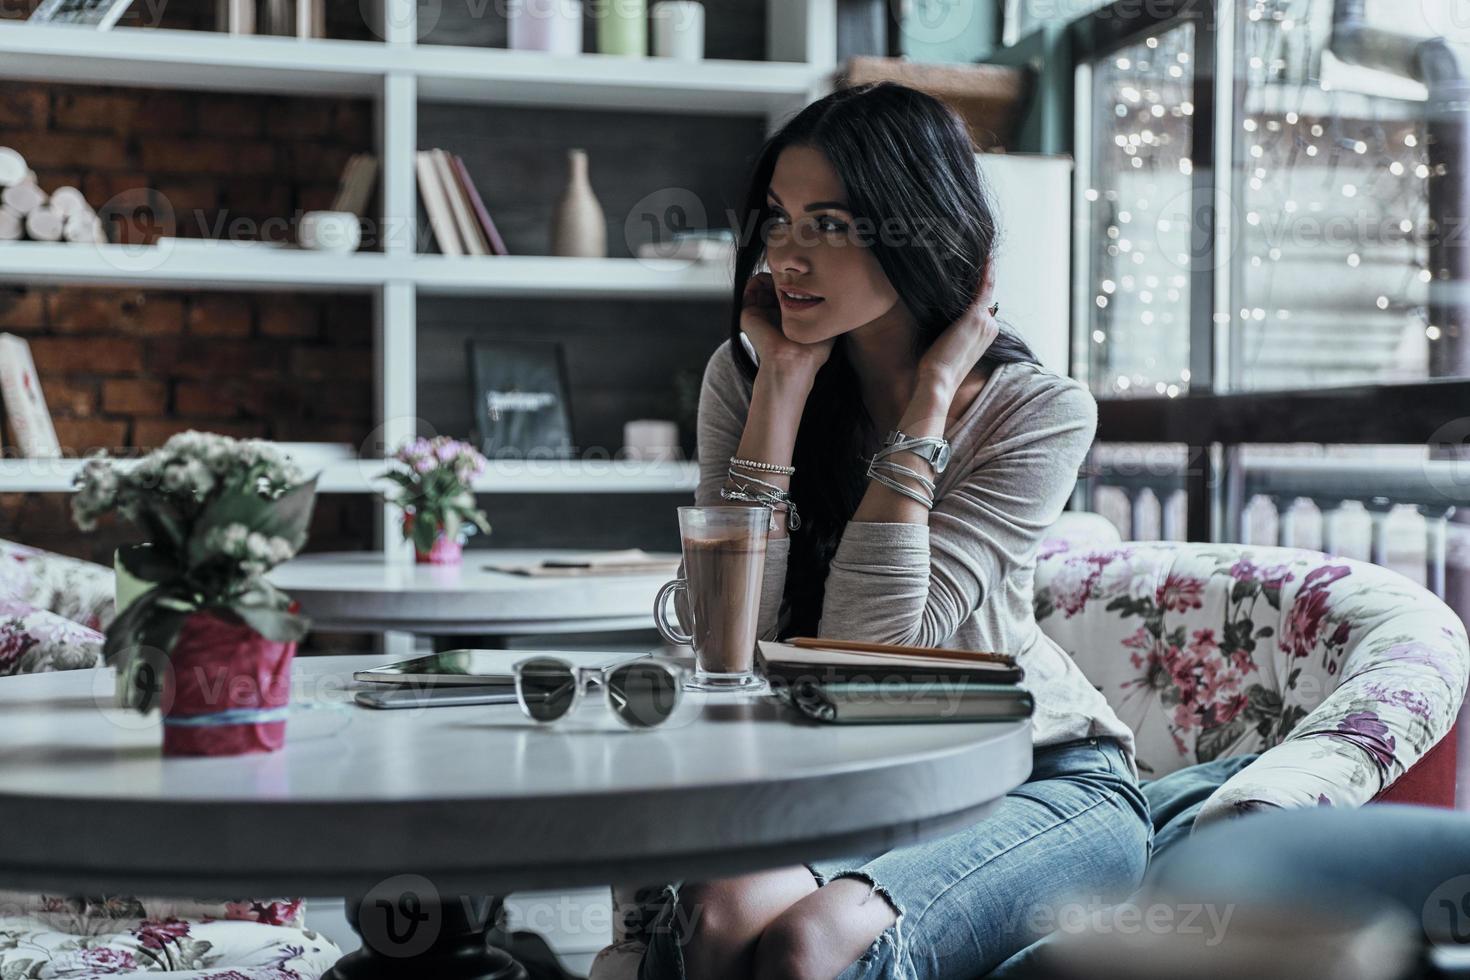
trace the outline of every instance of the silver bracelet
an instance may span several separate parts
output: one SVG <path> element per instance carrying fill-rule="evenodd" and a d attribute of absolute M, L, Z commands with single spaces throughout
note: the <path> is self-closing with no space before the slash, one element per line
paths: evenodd
<path fill-rule="evenodd" d="M 898 452 L 913 451 L 922 458 L 928 459 L 915 451 L 922 447 L 932 447 L 938 449 L 949 445 L 948 440 L 941 436 L 927 436 L 923 437 L 909 437 L 900 441 L 881 447 L 875 454 L 874 459 L 883 459 Z"/>
<path fill-rule="evenodd" d="M 795 473 L 795 466 L 775 464 L 761 461 L 743 459 L 731 456 L 728 462 L 733 466 L 739 466 L 743 468 L 757 471 L 769 472 L 789 476 Z"/>
<path fill-rule="evenodd" d="M 743 489 L 735 490 L 721 487 L 720 494 L 721 499 L 761 504 L 771 508 L 771 515 L 767 530 L 775 530 L 775 506 L 785 504 L 787 516 L 787 527 L 790 532 L 796 530 L 802 525 L 794 504 L 787 498 L 779 498 L 770 493 L 750 494 Z"/>
<path fill-rule="evenodd" d="M 737 473 L 733 469 L 727 470 L 727 477 L 732 480 L 744 481 L 748 484 L 755 484 L 774 494 L 786 495 L 787 491 L 779 486 L 752 475 Z"/>
<path fill-rule="evenodd" d="M 788 530 L 798 530 L 801 525 L 801 518 L 794 502 L 787 491 L 776 485 L 752 476 L 735 472 L 733 466 L 727 473 L 727 478 L 736 484 L 736 492 L 747 495 L 744 497 L 725 497 L 726 491 L 722 488 L 721 493 L 723 499 L 747 499 L 751 502 L 765 503 L 772 506 L 782 506 L 786 509 Z M 753 491 L 753 485 L 761 489 Z"/>
<path fill-rule="evenodd" d="M 748 485 L 740 484 L 736 492 L 747 495 L 756 502 L 761 502 L 773 507 L 783 507 L 787 516 L 787 529 L 793 531 L 801 528 L 801 519 L 795 503 L 786 492 L 778 491 L 765 491 L 752 493 Z"/>
<path fill-rule="evenodd" d="M 909 477 L 914 480 L 927 491 L 932 500 L 936 490 L 936 484 L 932 479 L 905 465 L 889 460 L 875 458 L 871 464 L 871 468 Z"/>
<path fill-rule="evenodd" d="M 875 481 L 889 488 L 922 504 L 927 508 L 932 507 L 933 501 L 885 474 L 880 471 L 870 470 L 868 476 Z"/>
<path fill-rule="evenodd" d="M 882 459 L 875 455 L 870 462 L 867 472 L 868 477 L 893 490 L 918 502 L 931 509 L 935 501 L 935 486 L 934 482 L 916 471 L 899 463 Z M 921 493 L 907 486 L 887 473 L 894 472 L 914 478 L 927 493 Z"/>
<path fill-rule="evenodd" d="M 769 506 L 767 502 L 747 493 L 721 488 L 719 492 L 720 498 L 724 500 L 732 500 Z M 771 508 L 768 523 L 768 531 L 776 530 L 775 510 Z"/>

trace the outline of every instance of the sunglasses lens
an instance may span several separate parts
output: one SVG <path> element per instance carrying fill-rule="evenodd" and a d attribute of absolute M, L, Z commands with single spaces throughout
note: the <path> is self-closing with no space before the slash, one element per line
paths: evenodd
<path fill-rule="evenodd" d="M 656 726 L 667 720 L 678 706 L 682 692 L 682 686 L 678 678 L 670 671 L 659 666 L 648 664 L 628 664 L 615 669 L 608 675 L 607 683 L 614 711 L 630 726 L 644 728 Z"/>
<path fill-rule="evenodd" d="M 577 687 L 575 675 L 570 665 L 552 658 L 538 658 L 523 663 L 517 674 L 518 691 L 525 709 L 535 721 L 550 721 L 560 718 L 569 711 L 574 701 Z"/>

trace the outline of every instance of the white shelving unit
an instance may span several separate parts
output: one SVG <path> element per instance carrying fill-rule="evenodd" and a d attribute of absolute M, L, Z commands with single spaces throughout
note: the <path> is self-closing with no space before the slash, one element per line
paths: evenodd
<path fill-rule="evenodd" d="M 767 0 L 767 61 L 706 61 L 698 64 L 591 54 L 568 57 L 521 51 L 417 44 L 416 0 L 380 0 L 387 37 L 376 42 L 245 36 L 157 29 L 117 29 L 104 33 L 69 27 L 0 22 L 0 79 L 314 96 L 359 96 L 375 100 L 376 150 L 381 162 L 384 252 L 336 256 L 249 246 L 182 241 L 153 247 L 56 245 L 24 242 L 0 244 L 0 283 L 102 285 L 182 289 L 358 292 L 373 296 L 377 435 L 389 447 L 412 435 L 417 421 L 416 363 L 418 298 L 445 295 L 639 300 L 717 299 L 730 295 L 730 270 L 720 264 L 631 259 L 596 260 L 530 256 L 459 258 L 419 254 L 414 235 L 393 232 L 416 227 L 417 195 L 414 170 L 419 102 L 446 102 L 763 117 L 768 133 L 785 117 L 831 89 L 836 50 L 836 0 Z M 694 464 L 587 461 L 495 463 L 476 488 L 482 492 L 647 492 L 692 490 L 696 480 Z M 68 491 L 79 461 L 0 460 L 0 492 Z M 379 464 L 347 460 L 323 464 L 322 491 L 366 493 Z M 384 542 L 396 540 L 391 515 L 383 513 Z"/>
<path fill-rule="evenodd" d="M 697 483 L 697 464 L 687 462 L 612 460 L 534 460 L 492 461 L 475 485 L 476 493 L 638 493 L 686 490 L 692 492 Z M 54 459 L 0 459 L 0 484 L 6 492 L 68 492 L 85 461 L 74 458 Z M 386 467 L 382 460 L 364 459 L 333 460 L 321 462 L 297 459 L 308 472 L 320 472 L 319 493 L 366 493 L 385 488 L 376 478 Z"/>

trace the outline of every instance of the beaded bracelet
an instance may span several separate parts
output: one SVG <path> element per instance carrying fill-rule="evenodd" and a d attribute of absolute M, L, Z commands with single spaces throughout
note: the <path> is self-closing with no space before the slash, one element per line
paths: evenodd
<path fill-rule="evenodd" d="M 729 464 L 752 470 L 775 473 L 788 476 L 795 474 L 795 466 L 775 464 L 761 461 L 743 459 L 731 456 L 729 460 Z"/>

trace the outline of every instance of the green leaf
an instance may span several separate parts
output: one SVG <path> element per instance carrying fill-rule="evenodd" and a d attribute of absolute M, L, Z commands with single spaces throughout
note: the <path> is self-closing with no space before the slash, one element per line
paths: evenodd
<path fill-rule="evenodd" d="M 458 510 L 451 508 L 444 513 L 442 524 L 443 536 L 452 541 L 457 540 L 462 521 Z"/>
<path fill-rule="evenodd" d="M 191 568 L 203 564 L 214 556 L 206 544 L 209 530 L 235 524 L 244 525 L 250 532 L 258 532 L 269 537 L 279 536 L 291 541 L 298 549 L 304 541 L 315 502 L 316 480 L 314 476 L 273 500 L 263 497 L 250 488 L 229 489 L 213 499 L 200 515 L 195 525 L 188 549 L 188 564 Z"/>
<path fill-rule="evenodd" d="M 115 666 L 120 653 L 137 642 L 136 637 L 161 598 L 168 594 L 168 587 L 160 586 L 149 590 L 141 595 L 116 617 L 105 633 L 103 649 L 104 663 Z"/>
<path fill-rule="evenodd" d="M 126 668 L 119 668 L 119 673 L 127 677 L 123 689 L 123 706 L 145 713 L 156 705 L 163 693 L 165 679 L 157 675 L 157 669 L 164 661 L 160 658 L 147 658 L 139 655 L 142 649 L 149 648 L 170 655 L 184 620 L 192 612 L 159 605 L 144 624 L 138 636 L 138 642 L 127 657 Z"/>
<path fill-rule="evenodd" d="M 1258 684 L 1247 689 L 1247 704 L 1244 710 L 1246 717 L 1253 720 L 1264 717 L 1275 718 L 1279 716 L 1282 710 L 1282 699 L 1279 693 Z"/>
<path fill-rule="evenodd" d="M 422 513 L 416 514 L 412 535 L 415 546 L 419 552 L 427 552 L 432 549 L 437 533 L 437 515 Z"/>
<path fill-rule="evenodd" d="M 185 546 L 185 531 L 181 522 L 171 511 L 171 503 L 157 495 L 146 495 L 140 503 L 137 523 L 141 526 L 155 547 L 176 555 L 182 554 Z"/>
<path fill-rule="evenodd" d="M 286 642 L 299 641 L 307 635 L 310 624 L 307 618 L 267 605 L 254 605 L 236 602 L 230 605 L 229 609 L 262 637 L 275 642 Z"/>
<path fill-rule="evenodd" d="M 1033 614 L 1035 619 L 1040 620 L 1046 619 L 1054 613 L 1055 607 L 1052 588 L 1047 585 L 1035 591 L 1033 598 Z"/>
<path fill-rule="evenodd" d="M 180 573 L 176 555 L 145 543 L 120 547 L 117 552 L 118 560 L 129 574 L 145 582 L 156 583 L 167 582 Z"/>
<path fill-rule="evenodd" d="M 1246 728 L 1245 719 L 1237 717 L 1227 724 L 1202 730 L 1196 742 L 1196 756 L 1200 762 L 1209 762 L 1218 757 L 1240 738 Z"/>

